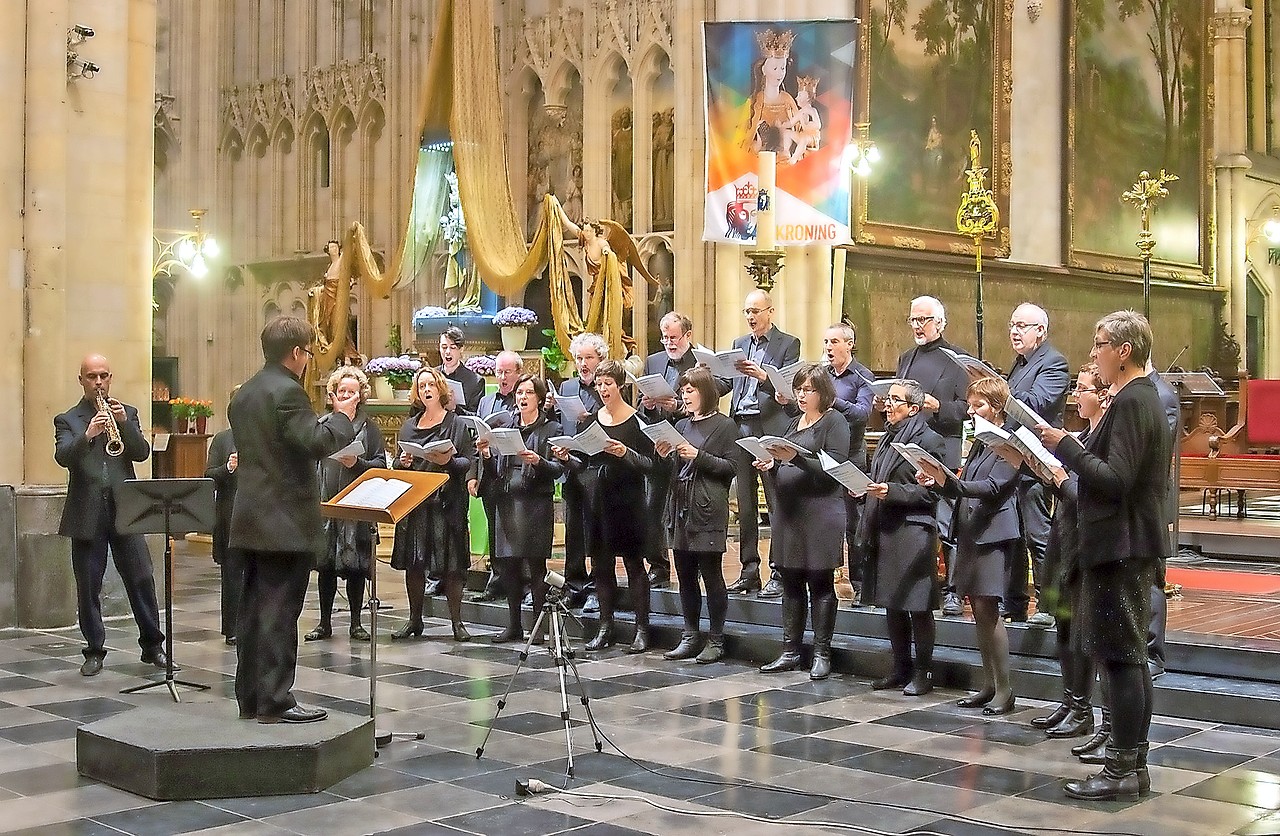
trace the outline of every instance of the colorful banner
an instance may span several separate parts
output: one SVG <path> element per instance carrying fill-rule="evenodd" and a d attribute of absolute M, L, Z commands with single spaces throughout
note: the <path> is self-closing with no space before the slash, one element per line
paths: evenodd
<path fill-rule="evenodd" d="M 707 149 L 704 241 L 756 245 L 758 208 L 772 208 L 778 245 L 849 244 L 851 172 L 844 162 L 853 131 L 853 100 L 856 72 L 857 22 L 853 20 L 704 23 L 704 54 L 707 71 L 706 120 Z M 776 186 L 774 195 L 760 195 L 761 151 L 776 152 Z M 768 239 L 769 230 L 761 229 L 761 237 Z M 768 212 L 760 223 L 768 224 Z"/>

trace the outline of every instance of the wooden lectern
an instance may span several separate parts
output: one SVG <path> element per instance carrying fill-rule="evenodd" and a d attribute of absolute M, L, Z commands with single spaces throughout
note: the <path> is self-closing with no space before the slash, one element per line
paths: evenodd
<path fill-rule="evenodd" d="M 329 501 L 321 503 L 321 513 L 328 518 L 363 522 L 396 524 L 443 486 L 450 478 L 444 473 L 374 468 L 366 471 L 343 490 Z M 375 722 L 375 748 L 382 747 L 392 740 L 391 733 L 378 731 L 376 725 L 376 666 L 378 634 L 377 623 L 380 602 L 377 597 L 376 560 L 375 555 L 371 562 L 369 574 L 370 591 L 369 598 L 371 636 L 369 717 Z M 385 507 L 342 504 L 343 499 L 366 483 L 378 479 L 406 482 L 411 486 Z M 416 739 L 424 739 L 424 733 L 417 733 Z"/>

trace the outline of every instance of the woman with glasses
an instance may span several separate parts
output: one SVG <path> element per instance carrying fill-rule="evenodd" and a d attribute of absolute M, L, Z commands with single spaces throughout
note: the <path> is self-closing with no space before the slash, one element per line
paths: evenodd
<path fill-rule="evenodd" d="M 461 619 L 462 595 L 465 577 L 470 565 L 470 541 L 467 516 L 469 495 L 466 484 L 475 453 L 471 431 L 454 415 L 451 389 L 443 373 L 436 369 L 424 368 L 415 375 L 411 396 L 410 414 L 401 429 L 400 440 L 425 445 L 448 440 L 451 446 L 418 458 L 403 449 L 395 463 L 397 468 L 448 474 L 448 481 L 397 525 L 391 561 L 392 568 L 404 571 L 409 605 L 409 621 L 391 638 L 403 639 L 422 635 L 424 627 L 422 616 L 428 570 L 443 579 L 454 640 L 461 642 L 471 639 Z"/>
<path fill-rule="evenodd" d="M 667 502 L 667 532 L 673 549 L 684 627 L 680 645 L 663 655 L 668 661 L 694 658 L 703 665 L 722 660 L 724 653 L 724 626 L 729 602 L 722 566 L 727 540 L 730 484 L 735 474 L 737 424 L 717 409 L 720 395 L 715 379 L 706 367 L 696 366 L 683 372 L 677 382 L 685 413 L 675 427 L 687 442 L 674 449 L 668 441 L 655 444 L 658 456 L 675 458 L 675 474 Z M 704 647 L 699 633 L 702 605 L 699 577 L 706 590 L 710 631 Z"/>
<path fill-rule="evenodd" d="M 563 464 L 552 457 L 549 439 L 561 434 L 561 424 L 544 416 L 542 409 L 548 390 L 542 379 L 525 373 L 517 381 L 514 392 L 517 410 L 515 420 L 526 449 L 515 455 L 503 455 L 493 451 L 488 440 L 477 441 L 477 449 L 482 458 L 480 493 L 493 498 L 494 507 L 493 557 L 498 559 L 508 606 L 508 627 L 492 640 L 497 643 L 523 640 L 524 633 L 521 621 L 522 576 L 526 571 L 531 581 L 533 610 L 536 617 L 545 602 L 547 562 L 551 554 L 555 482 L 564 472 Z M 533 637 L 535 643 L 542 643 L 543 635 Z"/>
<path fill-rule="evenodd" d="M 976 626 L 976 637 L 982 659 L 986 681 L 982 689 L 958 701 L 960 708 L 980 708 L 986 716 L 1006 715 L 1015 709 L 1015 698 L 1011 684 L 1008 638 L 1000 608 L 1015 550 L 1022 543 L 1016 498 L 1019 471 L 984 443 L 974 439 L 958 479 L 925 462 L 916 481 L 955 501 L 951 530 L 956 540 L 954 581 L 958 595 L 970 599 Z M 984 377 L 971 383 L 966 394 L 970 415 L 1000 427 L 1005 423 L 1005 410 L 1011 390 L 1003 379 Z"/>
<path fill-rule="evenodd" d="M 818 457 L 821 451 L 837 461 L 847 461 L 849 449 L 849 426 L 843 415 L 831 408 L 836 396 L 831 378 L 823 367 L 812 363 L 798 370 L 791 381 L 800 415 L 792 420 L 784 436 L 792 446 L 771 448 L 769 461 L 755 460 L 754 465 L 772 481 L 771 535 L 771 559 L 781 576 L 783 619 L 783 648 L 779 658 L 759 669 L 766 673 L 792 671 L 799 667 L 807 607 L 811 607 L 814 650 L 810 679 L 827 679 L 831 670 L 831 646 L 838 603 L 834 587 L 834 570 L 841 564 L 845 521 L 844 495 L 840 484 L 826 474 Z"/>
<path fill-rule="evenodd" d="M 907 696 L 922 696 L 932 690 L 931 667 L 936 631 L 932 610 L 938 606 L 937 563 L 937 495 L 916 482 L 916 469 L 892 447 L 892 443 L 916 444 L 943 463 L 947 441 L 931 429 L 921 409 L 927 395 L 915 380 L 903 380 L 893 385 L 884 401 L 886 428 L 872 459 L 869 476 L 875 481 L 868 486 L 858 536 L 869 566 L 875 568 L 872 586 L 874 605 L 887 608 L 887 625 L 893 658 L 891 673 L 872 682 L 873 690 L 901 688 Z M 914 641 L 914 665 L 911 650 Z"/>
<path fill-rule="evenodd" d="M 614 615 L 617 593 L 616 558 L 621 555 L 626 571 L 636 624 L 635 637 L 627 652 L 642 653 L 649 649 L 649 580 L 643 562 L 649 529 L 646 512 L 646 479 L 656 462 L 652 441 L 642 432 L 636 410 L 625 401 L 621 388 L 627 384 L 626 369 L 620 361 L 606 360 L 596 367 L 594 381 L 602 406 L 582 419 L 580 430 L 596 423 L 611 439 L 600 453 L 589 455 L 555 446 L 551 453 L 573 471 L 586 471 L 592 475 L 582 481 L 592 491 L 587 500 L 586 537 L 600 608 L 599 632 L 584 648 L 591 651 L 604 649 L 614 644 Z"/>
<path fill-rule="evenodd" d="M 1103 417 L 1083 443 L 1054 427 L 1037 427 L 1043 441 L 1077 479 L 1078 558 L 1081 576 L 1079 601 L 1075 614 L 1081 649 L 1101 667 L 1112 718 L 1112 729 L 1103 771 L 1086 779 L 1066 782 L 1066 795 L 1087 800 L 1134 800 L 1151 789 L 1146 763 L 1152 707 L 1152 681 L 1148 664 L 1147 633 L 1151 611 L 1149 592 L 1160 560 L 1168 556 L 1169 542 L 1164 505 L 1169 484 L 1172 438 L 1157 388 L 1144 371 L 1151 353 L 1152 331 L 1145 317 L 1132 311 L 1117 311 L 1098 320 L 1091 358 L 1114 393 Z"/>

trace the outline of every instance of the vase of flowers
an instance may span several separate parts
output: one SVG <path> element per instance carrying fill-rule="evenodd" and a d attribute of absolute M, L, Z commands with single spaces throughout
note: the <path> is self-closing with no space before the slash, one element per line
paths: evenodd
<path fill-rule="evenodd" d="M 407 355 L 372 358 L 365 366 L 366 373 L 372 378 L 385 380 L 392 390 L 394 400 L 408 400 L 414 377 L 423 364 L 419 359 Z"/>
<path fill-rule="evenodd" d="M 212 401 L 186 398 L 174 398 L 169 401 L 176 431 L 188 433 L 205 434 L 207 427 L 207 419 L 213 416 Z"/>
<path fill-rule="evenodd" d="M 538 325 L 538 319 L 536 313 L 530 309 L 517 306 L 509 306 L 499 311 L 493 318 L 493 324 L 501 329 L 502 343 L 505 350 L 514 351 L 523 351 L 527 345 L 528 328 Z"/>
<path fill-rule="evenodd" d="M 494 377 L 496 370 L 496 355 L 477 354 L 467 358 L 463 364 L 469 369 L 481 377 L 490 378 Z"/>

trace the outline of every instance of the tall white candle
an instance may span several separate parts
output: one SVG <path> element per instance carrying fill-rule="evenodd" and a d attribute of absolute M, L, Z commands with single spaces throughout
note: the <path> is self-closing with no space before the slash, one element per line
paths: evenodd
<path fill-rule="evenodd" d="M 774 211 L 776 195 L 776 151 L 760 151 L 759 156 L 758 185 L 760 195 L 756 217 L 757 249 L 773 249 L 776 245 L 776 228 Z"/>

